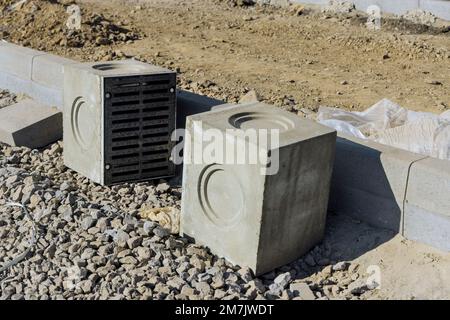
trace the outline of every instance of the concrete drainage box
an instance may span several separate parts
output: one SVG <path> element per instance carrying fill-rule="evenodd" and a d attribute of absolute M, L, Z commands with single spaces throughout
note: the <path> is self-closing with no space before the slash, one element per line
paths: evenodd
<path fill-rule="evenodd" d="M 262 103 L 251 103 L 224 108 L 188 117 L 184 164 L 181 232 L 210 247 L 212 251 L 236 264 L 249 266 L 258 275 L 297 259 L 322 240 L 325 225 L 330 182 L 335 151 L 336 132 L 324 126 Z M 229 150 L 241 150 L 252 147 L 255 153 L 271 156 L 270 168 L 277 168 L 276 162 L 278 157 L 279 170 L 269 176 L 270 169 L 261 163 L 232 161 Z M 224 153 L 222 160 L 218 157 L 211 161 L 198 159 L 200 154 L 206 157 L 211 151 L 211 145 L 199 140 L 199 135 L 215 135 L 217 140 L 222 140 Z M 279 131 L 279 143 L 277 148 L 274 144 L 264 146 L 262 138 L 256 142 L 251 139 L 254 128 L 257 133 L 262 129 Z"/>
<path fill-rule="evenodd" d="M 98 183 L 107 185 L 116 183 L 173 176 L 175 167 L 169 158 L 173 144 L 170 136 L 175 127 L 176 105 L 176 73 L 159 67 L 131 60 L 102 63 L 85 63 L 66 65 L 64 70 L 64 161 L 67 166 Z"/>

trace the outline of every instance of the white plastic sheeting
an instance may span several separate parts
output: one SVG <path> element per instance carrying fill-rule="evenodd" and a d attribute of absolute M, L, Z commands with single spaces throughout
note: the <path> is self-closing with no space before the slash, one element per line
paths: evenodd
<path fill-rule="evenodd" d="M 450 110 L 439 115 L 431 113 L 411 111 L 398 105 L 387 99 L 384 99 L 363 112 L 351 112 L 329 107 L 320 107 L 318 113 L 317 120 L 321 123 L 335 129 L 339 132 L 362 139 L 369 139 L 381 143 L 413 152 L 430 156 L 442 159 L 450 160 Z"/>

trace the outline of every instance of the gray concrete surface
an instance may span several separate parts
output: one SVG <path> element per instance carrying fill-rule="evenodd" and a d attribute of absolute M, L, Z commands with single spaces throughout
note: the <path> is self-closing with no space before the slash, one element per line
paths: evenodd
<path fill-rule="evenodd" d="M 441 19 L 450 20 L 450 1 L 446 0 L 399 0 L 395 1 L 391 0 L 348 0 L 348 2 L 352 2 L 358 10 L 365 11 L 371 5 L 377 5 L 381 8 L 382 12 L 396 14 L 400 15 L 405 13 L 408 11 L 416 9 L 421 9 L 432 13 Z M 294 3 L 300 3 L 322 5 L 328 4 L 329 0 L 290 0 Z"/>
<path fill-rule="evenodd" d="M 398 232 L 402 232 L 403 205 L 410 166 L 416 161 L 426 157 L 373 142 L 340 135 L 337 140 L 336 147 L 336 156 L 331 187 L 329 210 L 350 215 L 357 219 L 364 221 L 374 226 L 385 228 Z"/>
<path fill-rule="evenodd" d="M 333 130 L 274 107 L 260 103 L 250 103 L 216 110 L 188 117 L 187 129 L 191 134 L 191 144 L 186 145 L 183 185 L 181 232 L 210 247 L 214 253 L 224 257 L 236 264 L 248 266 L 257 274 L 262 274 L 297 259 L 322 240 L 325 224 L 330 180 L 335 147 L 336 134 Z M 223 161 L 196 163 L 195 157 L 204 145 L 194 140 L 193 133 L 201 130 L 216 129 L 223 133 L 228 129 L 281 129 L 280 148 L 267 150 L 259 144 L 254 145 L 257 152 L 279 152 L 279 172 L 273 175 L 263 175 L 259 164 L 239 164 Z M 242 134 L 243 130 L 226 133 L 224 140 L 230 146 L 236 147 L 236 141 L 246 141 Z M 199 120 L 202 124 L 202 128 L 198 128 Z"/>
<path fill-rule="evenodd" d="M 406 196 L 405 207 L 404 230 L 404 235 L 409 239 L 423 242 L 443 250 L 450 251 L 450 161 L 428 158 L 413 164 L 411 168 Z"/>
<path fill-rule="evenodd" d="M 62 109 L 63 101 L 63 87 L 64 79 L 63 70 L 65 65 L 74 64 L 78 62 L 50 54 L 36 56 L 33 60 L 31 82 L 31 91 L 29 95 L 38 101 L 42 101 L 50 105 L 56 106 Z"/>
<path fill-rule="evenodd" d="M 62 115 L 60 111 L 55 108 L 41 105 L 29 99 L 25 99 L 13 105 L 0 109 L 0 141 L 13 146 L 23 146 L 31 148 L 37 148 L 46 146 L 62 138 Z"/>
<path fill-rule="evenodd" d="M 56 106 L 61 110 L 63 103 L 63 69 L 64 65 L 76 63 L 75 61 L 35 50 L 4 42 L 0 42 L 0 87 L 18 93 L 24 93 L 38 102 L 44 105 Z"/>
<path fill-rule="evenodd" d="M 66 65 L 64 69 L 64 77 L 63 122 L 64 127 L 63 134 L 64 148 L 63 152 L 65 165 L 95 182 L 103 184 L 104 172 L 103 135 L 102 131 L 103 123 L 103 101 L 102 78 L 93 74 L 88 71 L 80 69 L 76 63 L 72 65 Z"/>
<path fill-rule="evenodd" d="M 448 0 L 420 0 L 420 3 L 419 8 L 421 9 L 432 13 L 438 17 L 450 21 L 450 1 Z"/>
<path fill-rule="evenodd" d="M 41 52 L 31 49 L 4 42 L 0 42 L 0 72 L 8 74 L 22 79 L 31 81 L 32 77 L 33 62 L 34 58 L 40 55 L 44 55 L 46 53 Z"/>

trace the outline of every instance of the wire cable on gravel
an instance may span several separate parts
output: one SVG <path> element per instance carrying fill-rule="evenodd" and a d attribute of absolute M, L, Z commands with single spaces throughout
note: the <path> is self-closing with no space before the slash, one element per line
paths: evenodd
<path fill-rule="evenodd" d="M 14 202 L 10 202 L 5 205 L 5 206 L 10 207 L 20 207 L 25 214 L 25 217 L 29 219 L 32 223 L 31 234 L 31 238 L 29 242 L 29 247 L 22 253 L 1 267 L 0 268 L 0 274 L 1 274 L 17 264 L 27 257 L 29 253 L 33 250 L 36 244 L 37 240 L 37 232 L 36 223 L 33 218 L 30 214 L 25 206 L 19 203 Z"/>

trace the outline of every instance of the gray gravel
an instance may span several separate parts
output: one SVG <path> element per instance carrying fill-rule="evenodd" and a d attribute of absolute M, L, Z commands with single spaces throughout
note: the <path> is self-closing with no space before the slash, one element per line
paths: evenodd
<path fill-rule="evenodd" d="M 154 222 L 141 219 L 138 213 L 142 206 L 153 208 L 173 207 L 180 209 L 181 189 L 173 185 L 178 180 L 126 184 L 104 187 L 93 183 L 86 178 L 65 167 L 62 159 L 63 143 L 58 142 L 43 150 L 31 150 L 27 148 L 13 147 L 0 143 L 0 269 L 28 249 L 33 225 L 20 208 L 5 206 L 10 202 L 18 202 L 27 207 L 37 226 L 37 242 L 25 259 L 0 274 L 0 299 L 20 300 L 25 299 L 59 300 L 64 299 L 225 299 L 358 299 L 375 286 L 366 284 L 359 278 L 358 265 L 345 262 L 338 252 L 333 252 L 326 241 L 302 258 L 256 279 L 249 268 L 232 265 L 225 260 L 210 253 L 208 249 L 194 244 L 186 238 L 175 235 Z M 16 102 L 21 97 L 0 89 L 0 108 Z"/>
<path fill-rule="evenodd" d="M 0 109 L 10 105 L 16 102 L 17 102 L 17 96 L 9 91 L 0 89 Z"/>
<path fill-rule="evenodd" d="M 338 262 L 327 245 L 318 246 L 303 258 L 256 279 L 249 268 L 232 265 L 223 259 L 213 255 L 206 248 L 190 243 L 188 239 L 174 235 L 154 222 L 140 219 L 138 213 L 141 206 L 179 208 L 181 191 L 169 182 L 125 184 L 108 187 L 99 186 L 65 167 L 62 158 L 63 144 L 59 142 L 42 151 L 0 145 L 0 266 L 4 265 L 27 248 L 31 224 L 20 208 L 5 207 L 8 201 L 19 202 L 27 206 L 38 225 L 38 238 L 36 246 L 27 258 L 2 274 L 0 280 L 0 299 L 224 299 L 321 299 L 336 298 L 343 299 L 356 298 L 370 289 L 358 280 L 357 266 L 351 266 L 352 274 L 348 272 L 350 263 Z"/>

